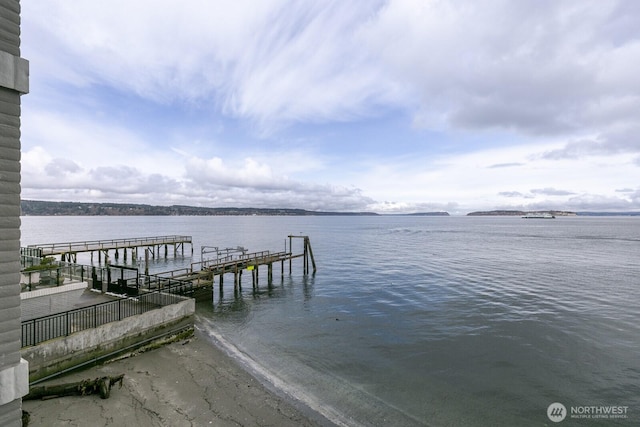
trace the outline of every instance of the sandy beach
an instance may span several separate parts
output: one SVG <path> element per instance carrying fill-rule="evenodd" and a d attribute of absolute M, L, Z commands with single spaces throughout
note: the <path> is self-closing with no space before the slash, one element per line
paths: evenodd
<path fill-rule="evenodd" d="M 23 409 L 31 414 L 29 426 L 123 426 L 128 425 L 141 427 L 158 426 L 327 426 L 334 425 L 293 400 L 281 396 L 271 391 L 224 352 L 209 341 L 206 336 L 197 330 L 192 337 L 171 343 L 133 356 L 65 375 L 37 385 L 51 385 L 125 374 L 122 387 L 114 386 L 108 399 L 101 399 L 99 395 L 58 397 L 46 400 L 23 400 Z"/>

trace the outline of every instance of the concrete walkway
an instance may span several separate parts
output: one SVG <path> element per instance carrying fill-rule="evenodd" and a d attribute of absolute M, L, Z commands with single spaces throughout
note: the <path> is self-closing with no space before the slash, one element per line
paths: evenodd
<path fill-rule="evenodd" d="M 21 295 L 21 307 L 22 313 L 21 320 L 23 321 L 93 305 L 114 300 L 118 298 L 90 290 L 85 282 L 80 282 L 56 287 L 39 289 L 31 292 L 23 292 Z"/>

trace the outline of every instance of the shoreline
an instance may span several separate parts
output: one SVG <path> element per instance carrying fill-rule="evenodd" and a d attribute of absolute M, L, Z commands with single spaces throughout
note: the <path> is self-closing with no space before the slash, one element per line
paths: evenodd
<path fill-rule="evenodd" d="M 108 376 L 124 375 L 122 387 L 114 386 L 108 399 L 101 399 L 99 395 L 57 397 L 46 400 L 23 400 L 22 408 L 30 414 L 29 427 L 48 426 L 90 425 L 94 426 L 135 425 L 139 427 L 176 426 L 303 426 L 310 427 L 336 425 L 294 397 L 288 397 L 258 379 L 241 363 L 209 339 L 207 335 L 196 327 L 192 337 L 167 344 L 157 348 L 67 374 L 37 385 L 55 385 Z"/>

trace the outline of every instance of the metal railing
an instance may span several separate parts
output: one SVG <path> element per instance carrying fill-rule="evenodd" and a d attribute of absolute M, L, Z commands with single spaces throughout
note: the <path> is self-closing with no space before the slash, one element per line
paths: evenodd
<path fill-rule="evenodd" d="M 42 288 L 49 287 L 55 287 L 71 283 L 82 282 L 86 281 L 91 283 L 93 288 L 100 290 L 102 289 L 102 283 L 105 282 L 109 285 L 108 291 L 118 293 L 133 295 L 138 294 L 127 292 L 138 288 L 138 280 L 139 274 L 137 269 L 132 267 L 112 265 L 106 266 L 90 266 L 60 261 L 55 261 L 50 264 L 44 265 L 42 269 L 25 269 L 21 271 L 21 279 L 22 291 L 31 291 Z"/>
<path fill-rule="evenodd" d="M 45 268 L 37 270 L 22 270 L 20 282 L 22 286 L 22 291 L 31 291 L 37 288 L 48 287 L 55 287 L 70 283 L 86 281 L 90 277 L 91 267 L 82 265 L 56 261 Z"/>
<path fill-rule="evenodd" d="M 183 301 L 185 299 L 177 295 L 156 291 L 141 295 L 136 298 L 121 299 L 97 304 L 64 312 L 23 321 L 21 325 L 21 331 L 22 347 L 34 346 L 48 340 L 64 337 L 83 330 L 92 329 L 105 324 L 118 321 L 162 307 Z"/>
<path fill-rule="evenodd" d="M 191 264 L 191 270 L 193 271 L 210 269 L 208 270 L 225 268 L 226 266 L 244 263 L 256 265 L 279 261 L 286 259 L 292 255 L 290 252 L 273 252 L 266 250 L 268 251 L 262 251 L 237 255 L 205 260 Z"/>
<path fill-rule="evenodd" d="M 37 244 L 27 245 L 31 249 L 41 249 L 43 254 L 48 254 L 66 252 L 76 252 L 96 250 L 112 249 L 125 247 L 153 245 L 183 243 L 192 243 L 192 236 L 171 235 L 169 236 L 162 236 L 118 239 L 105 240 L 85 241 L 57 243 Z"/>
<path fill-rule="evenodd" d="M 162 292 L 185 296 L 192 296 L 194 292 L 194 286 L 191 280 L 182 280 L 169 277 L 164 277 L 160 275 L 145 275 L 141 281 L 145 290 L 153 292 Z"/>

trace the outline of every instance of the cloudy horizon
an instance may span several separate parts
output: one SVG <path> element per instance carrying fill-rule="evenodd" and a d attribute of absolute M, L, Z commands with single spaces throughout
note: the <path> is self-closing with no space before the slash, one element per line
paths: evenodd
<path fill-rule="evenodd" d="M 22 199 L 36 200 L 220 207 L 291 208 L 327 211 L 371 211 L 379 213 L 446 211 L 455 214 L 494 209 L 594 211 L 640 211 L 640 72 L 640 3 L 632 1 L 408 1 L 198 1 L 174 2 L 154 0 L 96 2 L 45 0 L 22 3 L 21 56 L 30 61 L 30 93 L 22 97 Z"/>

